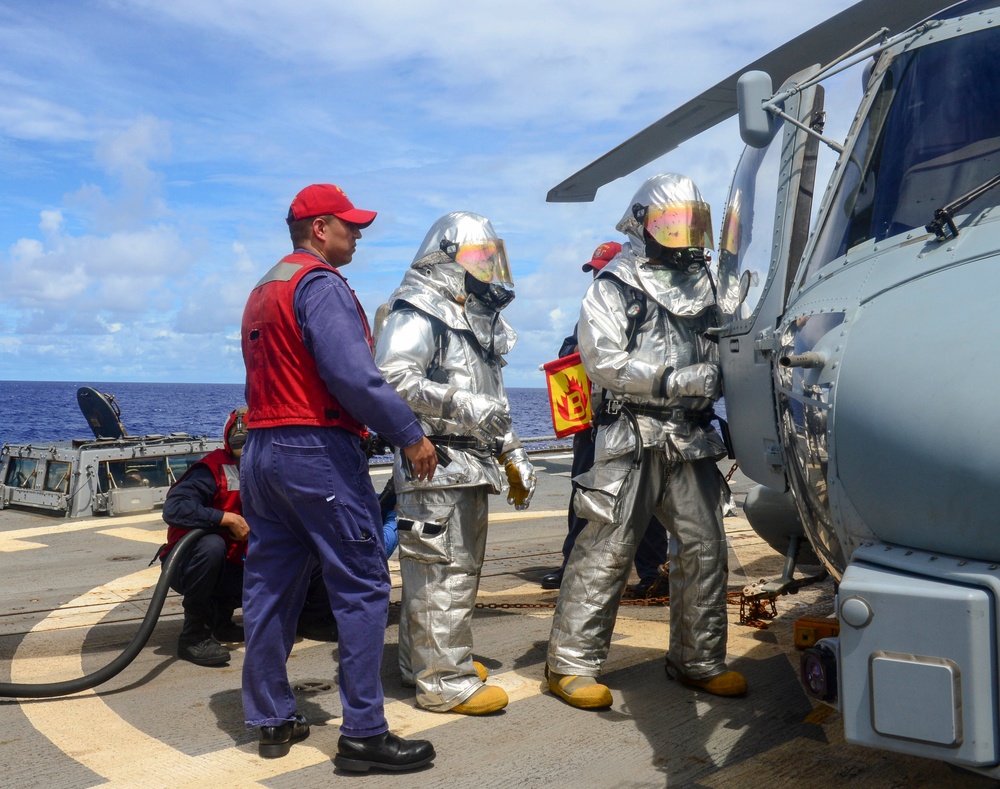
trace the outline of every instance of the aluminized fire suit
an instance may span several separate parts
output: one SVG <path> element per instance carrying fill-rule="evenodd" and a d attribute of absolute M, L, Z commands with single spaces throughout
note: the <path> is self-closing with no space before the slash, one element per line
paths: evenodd
<path fill-rule="evenodd" d="M 577 514 L 590 522 L 577 539 L 566 568 L 553 623 L 547 658 L 549 669 L 557 674 L 597 677 L 606 658 L 619 602 L 639 540 L 652 514 L 665 525 L 671 536 L 669 584 L 671 625 L 668 665 L 690 679 L 703 680 L 726 672 L 726 625 L 727 550 L 721 510 L 723 479 L 715 464 L 726 452 L 721 438 L 708 422 L 713 402 L 720 394 L 717 346 L 703 336 L 714 320 L 714 296 L 707 269 L 698 265 L 679 270 L 648 262 L 643 228 L 629 211 L 617 227 L 630 238 L 620 254 L 602 270 L 583 300 L 579 325 L 579 351 L 592 383 L 605 389 L 606 411 L 598 417 L 594 467 L 574 480 L 579 486 L 575 499 Z M 636 194 L 644 204 L 666 197 L 656 191 L 671 190 L 670 182 L 654 182 L 648 195 Z"/>
<path fill-rule="evenodd" d="M 388 300 L 391 310 L 377 341 L 376 362 L 385 378 L 416 413 L 427 436 L 447 453 L 451 461 L 439 464 L 432 482 L 411 479 L 399 454 L 394 467 L 403 604 L 399 637 L 399 662 L 404 684 L 416 684 L 418 706 L 435 711 L 452 710 L 484 686 L 473 665 L 471 621 L 487 539 L 488 495 L 508 489 L 497 455 L 507 464 L 507 478 L 531 492 L 534 482 L 531 466 L 510 423 L 509 406 L 502 378 L 503 357 L 513 346 L 517 335 L 496 309 L 490 309 L 466 291 L 465 270 L 441 250 L 441 241 L 480 225 L 496 238 L 487 219 L 464 212 L 445 216 L 432 227 L 401 284 Z"/>

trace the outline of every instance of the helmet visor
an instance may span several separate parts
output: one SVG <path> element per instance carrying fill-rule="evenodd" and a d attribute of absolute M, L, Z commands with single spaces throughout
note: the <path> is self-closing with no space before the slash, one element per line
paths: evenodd
<path fill-rule="evenodd" d="M 710 207 L 706 202 L 688 201 L 681 203 L 673 203 L 661 206 L 652 205 L 647 208 L 644 226 L 649 235 L 665 248 L 714 248 L 711 227 Z"/>
<path fill-rule="evenodd" d="M 475 278 L 485 283 L 498 283 L 512 286 L 513 282 L 504 243 L 502 239 L 487 239 L 479 242 L 442 242 L 442 247 L 447 254 Z"/>

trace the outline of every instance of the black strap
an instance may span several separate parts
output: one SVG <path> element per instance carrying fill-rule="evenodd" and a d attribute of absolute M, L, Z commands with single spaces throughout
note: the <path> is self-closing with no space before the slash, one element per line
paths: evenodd
<path fill-rule="evenodd" d="M 625 350 L 630 353 L 634 350 L 637 342 L 638 330 L 645 319 L 647 314 L 647 308 L 646 293 L 612 276 L 606 278 L 613 282 L 622 290 L 622 294 L 626 301 L 626 343 Z"/>
<path fill-rule="evenodd" d="M 485 444 L 479 439 L 469 436 L 441 435 L 429 435 L 428 438 L 438 451 L 439 460 L 444 466 L 450 461 L 450 457 L 443 450 L 447 447 L 459 449 L 470 452 L 478 457 L 485 458 L 491 456 L 499 458 L 503 450 L 503 437 L 498 437 L 490 444 Z M 443 455 L 447 460 L 442 460 Z"/>
<path fill-rule="evenodd" d="M 428 438 L 433 444 L 443 446 L 461 449 L 476 449 L 482 445 L 476 439 L 470 436 L 440 435 L 429 435 Z"/>
<path fill-rule="evenodd" d="M 426 315 L 431 323 L 435 347 L 435 352 L 427 372 L 427 378 L 437 383 L 449 383 L 448 374 L 444 367 L 444 360 L 446 347 L 447 333 L 446 328 L 440 320 L 432 316 Z"/>

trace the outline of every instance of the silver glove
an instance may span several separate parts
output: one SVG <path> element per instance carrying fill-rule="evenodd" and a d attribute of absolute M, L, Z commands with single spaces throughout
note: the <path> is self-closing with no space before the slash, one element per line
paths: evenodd
<path fill-rule="evenodd" d="M 490 440 L 503 437 L 511 428 L 511 418 L 508 406 L 503 402 L 491 396 L 459 390 L 455 392 L 452 400 L 450 417 L 456 420 L 473 435 Z"/>
<path fill-rule="evenodd" d="M 667 398 L 684 397 L 703 397 L 715 400 L 721 395 L 721 375 L 719 365 L 712 363 L 700 363 L 673 370 L 667 370 L 661 382 L 661 395 Z"/>

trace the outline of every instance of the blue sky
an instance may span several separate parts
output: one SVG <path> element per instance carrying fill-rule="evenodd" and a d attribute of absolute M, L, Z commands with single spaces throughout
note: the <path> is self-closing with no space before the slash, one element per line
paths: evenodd
<path fill-rule="evenodd" d="M 645 176 L 673 170 L 693 176 L 712 207 L 716 236 L 733 168 L 742 149 L 734 119 L 689 142 L 647 167 L 600 190 L 593 204 L 548 204 L 544 197 L 551 187 L 674 108 L 783 42 L 851 4 L 846 0 L 801 3 L 784 0 L 705 0 L 701 3 L 492 0 L 470 3 L 369 1 L 359 5 L 317 0 L 37 0 L 0 4 L 0 380 L 242 382 L 238 322 L 252 284 L 290 247 L 283 215 L 297 190 L 312 182 L 337 182 L 358 206 L 380 212 L 345 273 L 371 316 L 399 282 L 430 224 L 447 212 L 466 209 L 488 216 L 507 244 L 518 296 L 505 313 L 521 337 L 504 373 L 508 386 L 543 386 L 538 364 L 551 360 L 574 324 L 588 280 L 579 267 L 601 241 L 621 238 L 613 228 Z"/>

